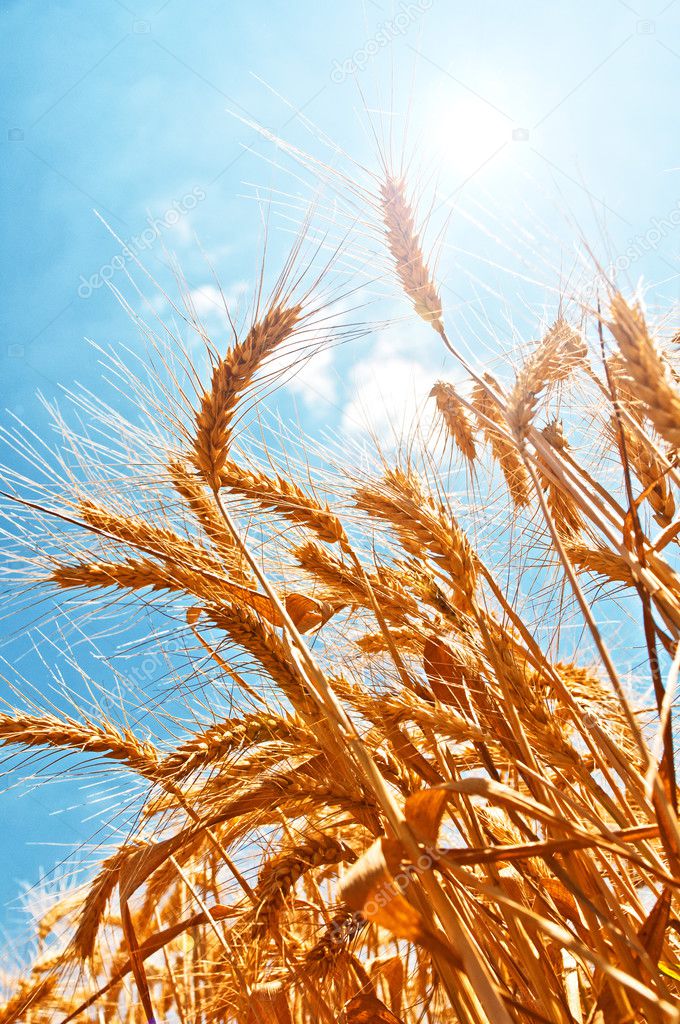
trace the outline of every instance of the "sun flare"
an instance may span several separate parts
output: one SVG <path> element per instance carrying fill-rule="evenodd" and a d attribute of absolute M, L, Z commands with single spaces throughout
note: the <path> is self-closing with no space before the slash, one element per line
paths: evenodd
<path fill-rule="evenodd" d="M 464 177 L 472 175 L 494 156 L 512 137 L 513 125 L 510 119 L 491 104 L 473 95 L 455 96 L 441 92 L 430 106 L 425 117 L 424 138 L 425 149 L 443 170 Z"/>

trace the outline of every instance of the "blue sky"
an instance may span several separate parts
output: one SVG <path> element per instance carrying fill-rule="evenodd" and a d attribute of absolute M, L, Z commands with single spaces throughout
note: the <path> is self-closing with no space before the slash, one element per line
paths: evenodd
<path fill-rule="evenodd" d="M 532 323 L 549 313 L 560 274 L 583 262 L 582 233 L 601 259 L 626 257 L 625 280 L 645 283 L 652 301 L 677 308 L 680 180 L 677 114 L 680 96 L 680 3 L 648 0 L 555 3 L 445 0 L 286 3 L 260 0 L 228 4 L 198 0 L 99 0 L 98 4 L 60 0 L 1 0 L 0 23 L 6 53 L 0 72 L 0 145 L 2 149 L 0 405 L 43 432 L 47 423 L 35 392 L 54 398 L 76 381 L 97 391 L 101 368 L 88 339 L 115 347 L 137 344 L 135 329 L 101 281 L 106 276 L 125 290 L 125 275 L 114 263 L 121 249 L 94 211 L 167 283 L 164 246 L 176 254 L 203 311 L 218 333 L 225 325 L 214 317 L 210 274 L 196 237 L 232 296 L 253 280 L 263 236 L 253 187 L 301 191 L 285 159 L 280 170 L 272 165 L 274 150 L 235 115 L 258 122 L 322 157 L 329 155 L 304 127 L 308 117 L 357 158 L 368 162 L 374 156 L 358 86 L 372 109 L 384 108 L 394 79 L 397 121 L 414 79 L 413 132 L 418 157 L 439 167 L 438 206 L 450 214 L 448 245 L 441 254 L 443 300 L 458 313 L 461 330 L 485 317 L 504 326 L 511 308 L 516 331 L 528 341 Z M 409 327 L 393 348 L 378 336 L 322 359 L 280 399 L 284 415 L 295 406 L 309 429 L 353 429 L 363 412 L 384 398 L 396 409 L 422 397 L 430 381 L 447 370 L 441 354 Z M 0 920 L 15 923 L 18 881 L 30 881 L 90 832 L 77 793 L 19 788 L 0 794 Z M 285 222 L 275 219 L 269 250 L 273 260 L 289 243 Z M 5 657 L 22 647 L 6 639 Z M 160 235 L 149 225 L 167 224 Z"/>

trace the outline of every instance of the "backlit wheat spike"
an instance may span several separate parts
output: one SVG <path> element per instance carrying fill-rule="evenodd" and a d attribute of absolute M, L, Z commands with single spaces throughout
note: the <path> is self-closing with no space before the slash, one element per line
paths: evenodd
<path fill-rule="evenodd" d="M 301 567 L 322 585 L 329 600 L 351 605 L 358 605 L 372 610 L 370 594 L 364 578 L 358 576 L 354 567 L 343 562 L 324 546 L 311 540 L 293 550 Z M 407 614 L 418 615 L 417 603 L 405 587 L 399 573 L 379 567 L 375 572 L 368 573 L 368 580 L 373 593 L 379 600 L 381 609 L 389 620 L 400 622 Z"/>
<path fill-rule="evenodd" d="M 496 429 L 493 424 L 502 429 L 505 422 L 498 406 L 483 384 L 475 383 L 472 388 L 471 403 L 478 415 L 479 426 L 502 472 L 511 496 L 516 507 L 521 508 L 529 504 L 531 492 L 531 486 L 529 476 L 515 445 L 504 434 L 501 429 Z M 489 385 L 498 390 L 498 385 L 491 375 L 485 373 L 484 378 Z"/>
<path fill-rule="evenodd" d="M 168 464 L 169 473 L 174 487 L 188 505 L 228 568 L 230 577 L 238 584 L 253 587 L 255 582 L 233 535 L 226 525 L 215 504 L 213 496 L 208 492 L 200 479 L 183 463 L 173 458 Z"/>
<path fill-rule="evenodd" d="M 667 363 L 649 333 L 641 311 L 628 305 L 620 294 L 615 294 L 611 305 L 612 317 L 609 327 L 618 345 L 631 385 L 631 390 L 660 435 L 673 447 L 680 447 L 680 388 Z"/>
<path fill-rule="evenodd" d="M 279 717 L 262 713 L 253 715 L 240 719 L 230 719 L 217 722 L 203 731 L 194 734 L 173 752 L 165 757 L 162 764 L 162 769 L 176 776 L 181 777 L 220 760 L 236 750 L 271 740 L 301 741 L 306 732 L 302 727 Z"/>
<path fill-rule="evenodd" d="M 134 843 L 128 843 L 117 850 L 103 862 L 97 874 L 90 884 L 84 899 L 73 941 L 74 950 L 81 960 L 85 961 L 91 958 L 94 951 L 98 933 L 108 903 L 119 881 L 121 869 L 134 857 L 140 847 Z"/>
<path fill-rule="evenodd" d="M 421 654 L 424 640 L 414 632 L 412 626 L 404 628 L 391 630 L 391 639 L 398 649 L 409 650 L 415 654 Z M 358 647 L 367 655 L 378 655 L 387 653 L 389 649 L 386 638 L 381 632 L 362 635 L 356 642 Z"/>
<path fill-rule="evenodd" d="M 558 484 L 542 470 L 539 461 L 538 470 L 539 478 L 546 493 L 547 503 L 557 529 L 564 537 L 572 537 L 580 533 L 585 524 L 582 514 L 572 496 L 566 489 Z M 568 451 L 569 447 L 561 422 L 554 420 L 541 430 L 543 436 L 550 445 L 558 451 Z"/>
<path fill-rule="evenodd" d="M 341 907 L 336 911 L 323 935 L 306 953 L 306 963 L 316 966 L 322 973 L 332 969 L 334 958 L 342 954 L 351 942 L 367 925 L 367 921 L 358 913 L 346 907 Z"/>
<path fill-rule="evenodd" d="M 634 573 L 624 558 L 616 553 L 603 548 L 590 548 L 580 543 L 569 543 L 567 550 L 570 558 L 580 569 L 605 576 L 611 581 L 623 583 L 630 586 L 634 584 L 635 578 Z"/>
<path fill-rule="evenodd" d="M 195 596 L 204 601 L 213 602 L 222 599 L 228 603 L 233 598 L 228 581 L 210 575 L 206 576 L 199 572 L 176 564 L 169 566 L 160 566 L 148 559 L 128 559 L 121 562 L 87 562 L 58 565 L 51 572 L 49 578 L 62 588 L 92 588 L 103 589 L 112 588 L 136 591 L 148 589 L 158 592 L 165 591 Z"/>
<path fill-rule="evenodd" d="M 59 718 L 55 716 L 13 715 L 0 714 L 0 746 L 19 745 L 26 747 L 39 747 L 66 748 L 76 751 L 97 753 L 106 758 L 124 763 L 149 778 L 155 779 L 160 763 L 160 753 L 152 743 L 140 741 L 130 730 L 119 730 L 106 720 L 102 725 Z"/>
<path fill-rule="evenodd" d="M 645 416 L 644 409 L 640 400 L 635 393 L 635 386 L 628 372 L 626 363 L 620 353 L 616 352 L 606 359 L 606 366 L 607 376 L 612 385 L 613 394 L 619 407 L 625 408 L 626 412 L 636 420 L 639 424 L 643 423 Z"/>
<path fill-rule="evenodd" d="M 416 557 L 421 556 L 424 549 L 429 550 L 436 562 L 448 572 L 450 581 L 467 607 L 473 599 L 476 584 L 477 568 L 475 556 L 465 535 L 451 513 L 442 505 L 433 500 L 413 473 L 395 467 L 387 470 L 382 480 L 358 488 L 355 492 L 357 505 L 374 517 L 386 521 L 395 529 L 405 550 Z"/>
<path fill-rule="evenodd" d="M 613 419 L 610 431 L 613 441 L 618 445 L 620 441 L 620 429 L 622 429 L 625 440 L 625 453 L 629 464 L 641 484 L 647 500 L 653 509 L 656 522 L 663 527 L 669 526 L 673 521 L 676 509 L 675 501 L 668 477 L 667 471 L 651 445 L 646 442 L 634 431 L 624 424 L 620 427 L 617 419 Z"/>
<path fill-rule="evenodd" d="M 534 416 L 538 399 L 546 388 L 568 379 L 579 365 L 584 365 L 587 357 L 587 346 L 582 336 L 563 320 L 557 320 L 549 330 L 518 372 L 515 384 L 507 400 L 507 419 L 513 430 L 519 438 L 525 438 Z"/>
<path fill-rule="evenodd" d="M 440 334 L 444 331 L 440 298 L 425 261 L 415 223 L 415 216 L 406 194 L 406 184 L 403 179 L 388 176 L 381 188 L 381 208 L 386 231 L 388 247 L 394 261 L 397 275 L 406 294 L 410 299 L 418 315 L 433 326 Z"/>
<path fill-rule="evenodd" d="M 338 516 L 332 513 L 328 506 L 320 503 L 295 482 L 279 476 L 271 477 L 254 469 L 242 467 L 230 460 L 226 460 L 219 476 L 219 487 L 248 498 L 264 509 L 271 509 L 292 522 L 310 529 L 323 541 L 333 543 L 344 540 L 345 532 Z"/>
<path fill-rule="evenodd" d="M 233 607 L 209 607 L 205 609 L 207 615 L 218 628 L 226 632 L 234 644 L 239 645 L 253 657 L 277 684 L 296 709 L 306 708 L 308 704 L 308 696 L 303 680 L 288 654 L 286 646 L 277 634 L 255 614 L 245 607 L 231 606 Z"/>
<path fill-rule="evenodd" d="M 469 412 L 458 396 L 453 385 L 439 380 L 434 386 L 430 394 L 434 397 L 440 414 L 450 437 L 463 456 L 469 463 L 473 463 L 476 457 L 474 429 Z"/>
<path fill-rule="evenodd" d="M 235 344 L 214 366 L 210 387 L 204 391 L 196 417 L 196 432 L 194 442 L 194 464 L 212 488 L 216 487 L 227 457 L 232 435 L 232 419 L 239 398 L 247 389 L 265 359 L 286 341 L 296 329 L 301 318 L 302 308 L 299 304 L 291 306 L 276 305 L 251 327 L 244 340 Z"/>
<path fill-rule="evenodd" d="M 109 509 L 90 501 L 81 501 L 78 505 L 78 509 L 85 523 L 95 529 L 111 535 L 122 543 L 145 554 L 149 554 L 174 564 L 181 563 L 186 566 L 199 567 L 219 575 L 223 574 L 222 564 L 202 546 L 181 536 L 168 526 L 161 526 L 148 522 L 140 516 L 130 516 Z M 234 561 L 233 557 L 229 553 L 229 562 Z"/>
<path fill-rule="evenodd" d="M 330 836 L 323 836 L 296 846 L 291 850 L 279 854 L 271 861 L 264 865 L 258 883 L 254 913 L 253 931 L 255 935 L 269 931 L 285 899 L 298 880 L 307 872 L 315 868 L 343 863 L 353 863 L 356 859 L 356 854 L 345 844 Z"/>

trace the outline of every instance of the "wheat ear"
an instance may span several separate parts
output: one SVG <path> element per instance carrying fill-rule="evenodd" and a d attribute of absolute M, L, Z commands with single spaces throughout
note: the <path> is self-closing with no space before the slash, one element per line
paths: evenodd
<path fill-rule="evenodd" d="M 264 360 L 294 333 L 301 318 L 302 308 L 299 304 L 288 307 L 283 304 L 276 304 L 268 311 L 263 318 L 255 323 L 243 341 L 236 344 L 214 365 L 210 387 L 204 391 L 195 418 L 196 429 L 193 446 L 193 462 L 211 487 L 215 487 L 227 456 L 232 435 L 232 418 L 239 398 L 247 388 Z"/>
<path fill-rule="evenodd" d="M 381 188 L 381 208 L 386 232 L 388 248 L 394 260 L 397 275 L 406 294 L 410 299 L 418 315 L 441 333 L 443 329 L 441 302 L 425 260 L 416 228 L 414 211 L 407 197 L 405 180 L 388 175 Z"/>
<path fill-rule="evenodd" d="M 587 346 L 582 336 L 563 320 L 559 319 L 552 326 L 518 372 L 515 384 L 508 398 L 506 412 L 508 423 L 519 438 L 525 438 L 535 414 L 537 402 L 541 394 L 547 387 L 566 380 L 578 366 L 585 363 L 587 356 Z"/>
<path fill-rule="evenodd" d="M 644 317 L 639 309 L 630 307 L 620 294 L 616 294 L 611 303 L 612 317 L 609 327 L 618 344 L 634 394 L 660 435 L 675 448 L 680 447 L 680 391 L 668 365 L 648 332 Z"/>
<path fill-rule="evenodd" d="M 290 521 L 312 530 L 321 540 L 330 543 L 345 541 L 345 531 L 339 519 L 327 506 L 318 501 L 293 481 L 279 476 L 271 477 L 255 469 L 242 467 L 231 460 L 225 460 L 218 479 L 219 486 L 235 494 L 240 494 L 265 509 L 271 509 Z"/>
<path fill-rule="evenodd" d="M 100 726 L 87 721 L 81 722 L 49 715 L 14 715 L 0 714 L 0 746 L 19 745 L 26 747 L 42 747 L 67 748 L 76 751 L 97 753 L 107 758 L 124 763 L 148 778 L 155 779 L 160 762 L 159 752 L 153 744 L 141 741 L 128 730 L 119 730 L 105 719 Z"/>
<path fill-rule="evenodd" d="M 484 383 L 476 382 L 472 388 L 471 404 L 477 416 L 481 430 L 504 477 L 511 496 L 516 507 L 521 508 L 529 504 L 531 493 L 531 486 L 529 476 L 515 445 L 506 435 L 503 430 L 505 422 L 497 404 Z M 483 380 L 496 391 L 500 390 L 497 383 L 491 375 L 485 374 Z"/>
<path fill-rule="evenodd" d="M 476 450 L 473 424 L 467 408 L 458 396 L 453 385 L 439 380 L 434 386 L 429 394 L 435 399 L 438 411 L 450 437 L 465 459 L 472 465 L 476 457 Z"/>

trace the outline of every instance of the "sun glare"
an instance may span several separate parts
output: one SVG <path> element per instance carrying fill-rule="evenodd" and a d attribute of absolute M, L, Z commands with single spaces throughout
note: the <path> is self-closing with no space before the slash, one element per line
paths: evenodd
<path fill-rule="evenodd" d="M 427 151 L 443 170 L 465 178 L 473 174 L 480 168 L 506 143 L 512 139 L 513 125 L 509 118 L 485 101 L 473 95 L 455 97 L 441 93 L 430 106 L 425 119 L 424 144 Z"/>

